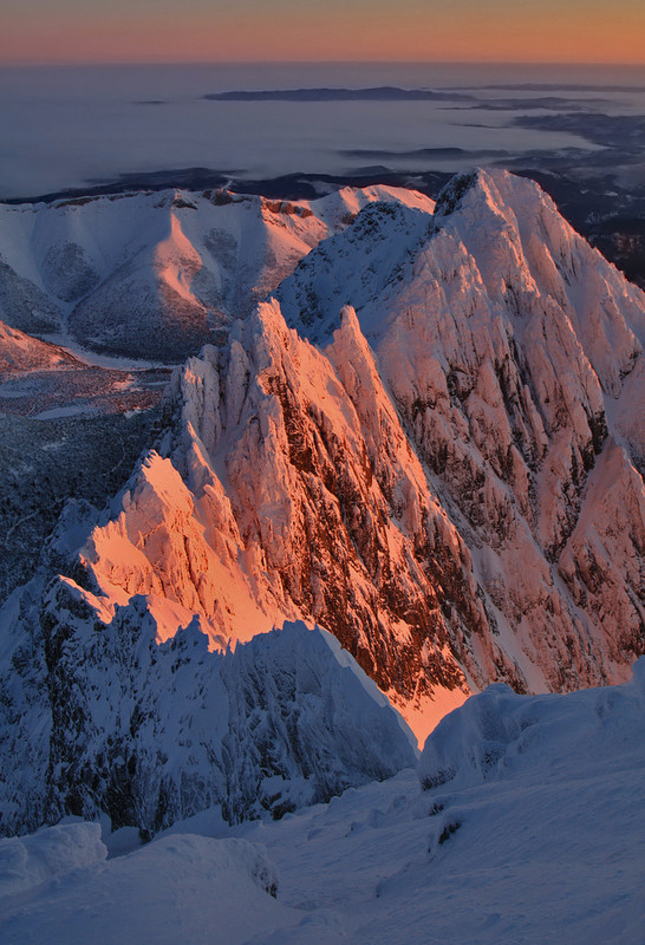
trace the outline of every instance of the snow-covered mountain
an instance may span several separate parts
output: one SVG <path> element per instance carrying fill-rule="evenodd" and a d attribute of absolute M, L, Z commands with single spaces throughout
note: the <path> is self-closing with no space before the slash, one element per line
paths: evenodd
<path fill-rule="evenodd" d="M 269 302 L 232 329 L 226 346 L 206 348 L 175 374 L 168 406 L 169 432 L 79 550 L 80 560 L 102 593 L 124 605 L 134 592 L 173 602 L 200 616 L 215 645 L 247 638 L 287 619 L 299 618 L 329 627 L 413 721 L 416 713 L 438 716 L 470 689 L 501 678 L 522 690 L 566 689 L 624 678 L 643 646 L 642 559 L 645 542 L 643 481 L 637 467 L 645 449 L 641 425 L 643 296 L 570 229 L 537 185 L 504 175 L 458 179 L 440 199 L 438 214 L 394 204 L 368 206 L 349 229 L 315 248 Z M 174 633 L 174 615 L 161 635 Z"/>
<path fill-rule="evenodd" d="M 221 191 L 198 193 L 175 191 L 60 200 L 51 205 L 0 206 L 0 316 L 13 327 L 34 333 L 66 333 L 83 346 L 107 353 L 177 363 L 196 351 L 235 318 L 249 314 L 257 300 L 272 291 L 310 249 L 332 233 L 345 228 L 366 203 L 383 200 L 402 201 L 429 208 L 433 201 L 397 188 L 374 186 L 359 190 L 347 188 L 314 201 L 275 201 Z"/>
<path fill-rule="evenodd" d="M 268 814 L 276 818 L 301 806 L 326 800 L 349 787 L 387 778 L 415 761 L 416 739 L 382 694 L 329 633 L 294 622 L 224 654 L 209 652 L 197 618 L 160 646 L 156 621 L 144 598 L 136 596 L 112 615 L 104 602 L 61 575 L 45 589 L 32 582 L 30 598 L 23 594 L 11 634 L 5 633 L 2 645 L 3 678 L 0 685 L 1 832 L 6 835 L 33 829 L 71 813 L 91 820 L 107 813 L 113 827 L 134 826 L 147 839 L 178 820 L 217 804 L 228 823 Z M 37 638 L 23 631 L 38 624 Z"/>
<path fill-rule="evenodd" d="M 5 379 L 18 375 L 35 371 L 50 370 L 64 367 L 71 368 L 78 364 L 75 358 L 65 349 L 39 340 L 0 321 L 0 376 Z"/>
<path fill-rule="evenodd" d="M 308 253 L 274 293 L 175 372 L 166 398 L 162 433 L 115 499 L 100 513 L 81 505 L 68 508 L 43 554 L 35 579 L 4 608 L 0 736 L 11 830 L 69 812 L 103 810 L 150 833 L 182 814 L 234 795 L 233 819 L 255 813 L 254 806 L 234 793 L 243 756 L 253 759 L 244 792 L 269 798 L 263 779 L 282 778 L 271 808 L 333 793 L 335 787 L 401 768 L 408 743 L 387 764 L 384 753 L 355 765 L 339 754 L 341 741 L 358 738 L 351 726 L 324 748 L 324 765 L 312 763 L 323 722 L 304 750 L 283 734 L 285 698 L 298 706 L 302 681 L 279 643 L 265 682 L 262 634 L 293 620 L 330 631 L 388 695 L 422 739 L 448 710 L 490 682 L 505 681 L 519 692 L 565 690 L 623 681 L 645 645 L 645 537 L 643 353 L 645 297 L 571 230 L 536 184 L 501 173 L 481 172 L 454 180 L 433 206 L 422 198 L 374 200 Z M 253 680 L 245 705 L 268 706 L 258 748 L 241 745 L 236 711 L 210 712 L 199 749 L 190 730 L 206 692 L 201 686 L 223 659 L 220 677 L 241 665 Z M 164 699 L 177 652 L 178 665 L 188 659 L 186 690 Z M 187 754 L 174 755 L 163 746 L 176 730 Z M 146 794 L 163 813 L 123 801 Z M 310 771 L 320 771 L 309 794 L 297 793 Z M 175 221 L 196 211 L 177 205 L 166 210 Z M 316 699 L 328 698 L 317 670 Z M 220 739 L 233 746 L 222 762 Z M 192 661 L 182 653 L 189 644 L 199 655 Z"/>
<path fill-rule="evenodd" d="M 71 944 L 148 941 L 163 945 L 201 945 L 218 929 L 218 940 L 229 945 L 425 945 L 430 941 L 542 945 L 546 940 L 584 945 L 632 945 L 641 941 L 645 920 L 642 789 L 645 765 L 645 660 L 636 664 L 633 683 L 564 695 L 518 696 L 500 684 L 473 698 L 443 721 L 426 745 L 418 774 L 409 768 L 387 782 L 370 784 L 280 820 L 226 826 L 217 807 L 184 822 L 140 848 L 126 830 L 112 835 L 95 823 L 66 823 L 29 836 L 0 840 L 0 936 L 6 945 L 42 942 Z"/>
<path fill-rule="evenodd" d="M 48 205 L 0 206 L 0 317 L 7 327 L 0 329 L 0 431 L 4 445 L 0 460 L 0 536 L 0 599 L 34 572 L 35 559 L 65 500 L 73 494 L 101 504 L 123 485 L 141 450 L 150 443 L 146 433 L 156 420 L 161 388 L 168 380 L 157 361 L 177 362 L 223 334 L 232 317 L 249 312 L 256 299 L 278 283 L 319 240 L 349 225 L 363 205 L 379 199 L 432 208 L 432 201 L 408 191 L 383 186 L 358 190 L 347 188 L 317 200 L 292 203 L 217 191 L 202 193 L 165 192 L 60 200 Z M 47 347 L 34 333 L 66 347 Z"/>
<path fill-rule="evenodd" d="M 643 341 L 645 337 L 645 297 L 569 227 L 537 184 L 505 174 L 479 173 L 456 179 L 439 198 L 436 213 L 424 230 L 418 215 L 403 208 L 368 208 L 350 231 L 326 242 L 305 259 L 277 293 L 288 324 L 323 345 L 339 322 L 340 305 L 351 302 L 416 452 L 427 468 L 439 499 L 471 552 L 474 572 L 494 637 L 529 689 L 568 689 L 622 678 L 631 660 L 643 651 L 645 626 L 643 461 L 645 456 Z M 489 664 L 485 671 L 491 679 L 497 671 Z M 376 277 L 370 270 L 377 256 Z"/>

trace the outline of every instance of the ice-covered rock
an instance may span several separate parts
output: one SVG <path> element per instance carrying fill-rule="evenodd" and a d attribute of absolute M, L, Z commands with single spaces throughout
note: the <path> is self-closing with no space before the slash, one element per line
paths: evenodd
<path fill-rule="evenodd" d="M 24 613 L 6 614 L 14 635 L 13 647 L 5 645 L 0 693 L 2 763 L 0 828 L 5 835 L 53 822 L 68 814 L 94 819 L 107 812 L 114 828 L 135 825 L 148 838 L 173 822 L 219 804 L 227 820 L 233 822 L 269 813 L 276 818 L 305 804 L 326 800 L 351 786 L 389 777 L 415 761 L 414 737 L 384 697 L 337 642 L 324 631 L 293 623 L 223 654 L 209 652 L 198 618 L 160 646 L 154 611 L 142 595 L 111 612 L 99 599 L 70 579 L 59 577 L 49 586 L 39 612 L 40 638 L 29 638 L 31 622 Z"/>
<path fill-rule="evenodd" d="M 503 665 L 480 654 L 467 666 L 475 685 L 498 678 L 533 689 L 568 689 L 626 678 L 630 663 L 645 647 L 645 590 L 642 569 L 644 523 L 643 488 L 643 336 L 645 297 L 569 227 L 537 184 L 502 172 L 478 172 L 455 179 L 438 198 L 435 216 L 423 226 L 419 214 L 404 208 L 368 207 L 349 230 L 328 240 L 306 258 L 277 291 L 287 323 L 321 344 L 330 339 L 343 305 L 352 304 L 414 447 L 429 472 L 436 494 L 471 553 L 474 573 L 498 646 L 515 667 L 515 680 Z M 374 251 L 378 254 L 377 281 L 369 274 Z"/>

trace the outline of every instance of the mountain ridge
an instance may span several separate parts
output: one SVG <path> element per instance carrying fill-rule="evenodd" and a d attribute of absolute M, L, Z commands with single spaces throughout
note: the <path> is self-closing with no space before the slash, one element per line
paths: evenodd
<path fill-rule="evenodd" d="M 13 327 L 37 333 L 64 333 L 91 350 L 138 358 L 143 348 L 149 359 L 178 364 L 212 338 L 213 331 L 226 330 L 233 317 L 249 314 L 254 304 L 283 279 L 303 255 L 332 232 L 347 226 L 361 207 L 374 200 L 411 200 L 426 207 L 434 204 L 420 195 L 407 197 L 401 188 L 371 186 L 357 190 L 346 188 L 310 201 L 286 201 L 211 189 L 199 193 L 171 190 L 58 200 L 48 205 L 0 205 L 0 296 L 5 320 Z"/>
<path fill-rule="evenodd" d="M 196 620 L 214 650 L 233 649 L 291 620 L 329 629 L 402 712 L 422 739 L 441 716 L 490 682 L 508 681 L 519 692 L 575 689 L 626 680 L 632 661 L 645 650 L 645 494 L 639 466 L 645 453 L 645 429 L 632 405 L 642 403 L 645 297 L 567 226 L 538 186 L 503 173 L 480 172 L 454 180 L 439 197 L 435 214 L 423 199 L 373 201 L 307 254 L 271 295 L 173 373 L 155 451 L 145 453 L 124 489 L 101 514 L 83 507 L 70 508 L 44 552 L 36 581 L 7 604 L 3 615 L 9 635 L 2 672 L 6 744 L 16 744 L 15 705 L 23 705 L 26 719 L 42 701 L 38 686 L 64 677 L 67 645 L 110 678 L 109 661 L 92 644 L 97 627 L 151 626 L 156 646 L 169 648 Z M 50 736 L 73 758 L 72 741 L 86 742 L 83 718 L 93 713 L 56 700 Z M 132 658 L 130 685 L 151 686 L 153 672 Z M 61 811 L 73 806 L 66 779 L 55 783 Z M 5 771 L 15 798 L 23 774 Z M 43 619 L 48 639 L 63 642 L 42 652 Z M 135 775 L 121 769 L 126 786 Z"/>

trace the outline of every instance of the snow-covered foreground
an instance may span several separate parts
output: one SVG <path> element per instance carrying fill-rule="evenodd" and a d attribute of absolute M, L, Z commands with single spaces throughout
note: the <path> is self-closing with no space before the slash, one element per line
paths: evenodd
<path fill-rule="evenodd" d="M 466 943 L 640 943 L 645 925 L 645 810 L 642 800 L 645 777 L 645 659 L 635 666 L 634 683 L 562 696 L 519 697 L 500 684 L 473 698 L 443 721 L 428 740 L 419 769 L 423 782 L 437 786 L 421 791 L 418 774 L 409 768 L 387 782 L 371 784 L 276 822 L 252 822 L 228 829 L 214 811 L 177 825 L 156 840 L 124 856 L 108 858 L 95 824 L 71 824 L 0 842 L 0 939 L 8 943 L 201 943 L 264 945 Z"/>

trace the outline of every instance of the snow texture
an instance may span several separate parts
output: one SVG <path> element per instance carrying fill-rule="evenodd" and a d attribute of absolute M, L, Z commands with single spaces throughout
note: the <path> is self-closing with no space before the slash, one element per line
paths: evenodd
<path fill-rule="evenodd" d="M 330 341 L 344 305 L 352 305 L 416 453 L 427 468 L 436 496 L 472 554 L 472 574 L 487 615 L 482 633 L 453 645 L 473 689 L 498 678 L 518 689 L 566 690 L 625 678 L 632 660 L 644 651 L 643 562 L 645 543 L 643 384 L 644 296 L 569 227 L 537 184 L 500 172 L 480 171 L 455 179 L 439 197 L 433 218 L 400 206 L 368 206 L 350 229 L 326 241 L 305 258 L 277 292 L 286 322 L 320 345 Z"/>
<path fill-rule="evenodd" d="M 71 339 L 92 350 L 124 356 L 177 363 L 223 332 L 233 318 L 248 315 L 257 301 L 274 289 L 308 251 L 329 235 L 347 226 L 365 203 L 382 200 L 433 206 L 431 201 L 396 188 L 373 186 L 358 191 L 347 188 L 317 200 L 290 202 L 218 191 L 198 193 L 170 191 L 60 200 L 50 205 L 0 206 L 0 317 L 13 327 L 30 332 L 70 331 Z"/>
<path fill-rule="evenodd" d="M 277 821 L 259 821 L 228 827 L 216 816 L 174 825 L 173 831 L 126 855 L 103 860 L 97 826 L 78 824 L 68 838 L 79 846 L 77 858 L 68 853 L 65 870 L 75 862 L 84 867 L 49 881 L 44 872 L 37 875 L 40 884 L 0 900 L 0 936 L 9 945 L 47 941 L 51 943 L 138 941 L 202 943 L 216 934 L 221 945 L 341 945 L 425 945 L 429 942 L 542 945 L 545 940 L 583 945 L 633 945 L 641 940 L 645 922 L 642 783 L 645 772 L 645 665 L 639 661 L 631 684 L 565 695 L 521 697 L 496 684 L 445 719 L 428 741 L 419 770 L 423 781 L 448 765 L 456 772 L 449 781 L 422 791 L 416 771 L 408 769 L 389 781 L 367 785 Z M 1 863 L 19 847 L 38 854 L 59 845 L 69 826 L 42 831 L 33 837 L 0 842 Z"/>
<path fill-rule="evenodd" d="M 399 716 L 346 652 L 323 631 L 293 623 L 224 654 L 209 652 L 197 618 L 165 644 L 158 645 L 156 621 L 144 597 L 136 596 L 112 615 L 99 600 L 69 579 L 57 578 L 46 593 L 40 617 L 44 649 L 27 653 L 28 640 L 18 635 L 19 644 L 6 655 L 17 672 L 6 674 L 2 692 L 2 832 L 6 835 L 71 815 L 95 818 L 106 812 L 114 828 L 134 826 L 147 838 L 176 821 L 219 803 L 228 822 L 266 815 L 277 817 L 302 805 L 325 800 L 351 786 L 389 777 L 415 760 L 415 739 Z"/>

